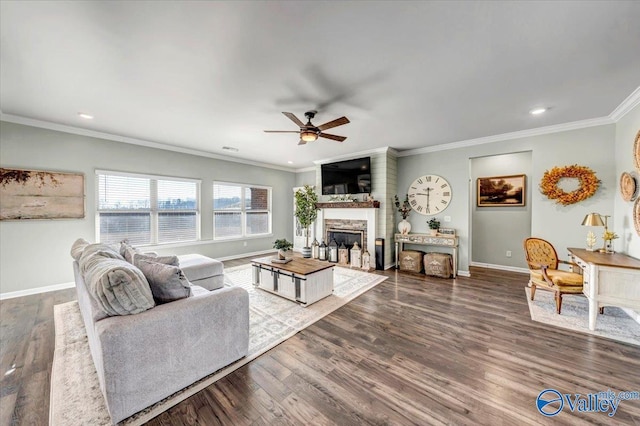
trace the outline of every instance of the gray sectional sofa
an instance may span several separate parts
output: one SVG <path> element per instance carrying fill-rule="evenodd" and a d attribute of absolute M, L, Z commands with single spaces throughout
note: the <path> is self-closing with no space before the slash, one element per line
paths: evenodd
<path fill-rule="evenodd" d="M 189 297 L 153 306 L 138 313 L 126 315 L 106 315 L 102 305 L 105 301 L 95 296 L 95 276 L 84 277 L 91 273 L 78 248 L 74 247 L 71 254 L 75 257 L 74 267 L 77 297 L 87 333 L 91 352 L 108 409 L 114 424 L 134 414 L 247 355 L 249 334 L 249 307 L 248 293 L 242 288 L 224 287 L 211 291 L 199 286 L 191 285 Z M 92 258 L 94 263 L 113 261 L 129 272 L 126 266 L 112 253 L 103 250 Z M 116 274 L 112 268 L 105 280 L 114 282 Z M 120 297 L 117 292 L 108 297 Z M 193 256 L 189 262 L 193 266 Z M 114 285 L 124 285 L 119 281 Z M 126 289 L 128 297 L 131 289 Z"/>

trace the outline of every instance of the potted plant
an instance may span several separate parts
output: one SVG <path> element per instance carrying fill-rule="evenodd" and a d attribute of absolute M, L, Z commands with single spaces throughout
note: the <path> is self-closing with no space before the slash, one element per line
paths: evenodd
<path fill-rule="evenodd" d="M 316 219 L 318 210 L 316 206 L 318 199 L 313 187 L 305 184 L 305 187 L 295 192 L 295 216 L 298 220 L 300 224 L 306 231 L 306 245 L 302 249 L 303 258 L 311 258 L 311 248 L 309 244 L 309 230 L 310 226 Z"/>
<path fill-rule="evenodd" d="M 286 256 L 285 257 L 286 252 L 290 250 L 293 246 L 293 243 L 290 242 L 285 239 L 279 239 L 274 242 L 274 243 L 273 247 L 277 249 L 278 249 L 278 259 L 283 260 L 285 260 Z"/>
<path fill-rule="evenodd" d="M 397 195 L 394 196 L 394 203 L 396 207 L 398 212 L 402 215 L 402 221 L 398 225 L 398 231 L 402 234 L 408 234 L 411 229 L 411 224 L 406 220 L 409 214 L 412 209 L 408 199 L 408 194 L 407 194 L 404 201 L 401 206 L 399 199 Z"/>
<path fill-rule="evenodd" d="M 431 231 L 431 235 L 433 236 L 437 235 L 437 232 L 440 227 L 440 222 L 435 216 L 428 221 L 428 225 Z"/>

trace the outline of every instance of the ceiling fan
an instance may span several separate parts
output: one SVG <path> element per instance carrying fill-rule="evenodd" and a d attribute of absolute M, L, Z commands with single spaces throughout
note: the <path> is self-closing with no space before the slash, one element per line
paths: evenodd
<path fill-rule="evenodd" d="M 346 137 L 324 133 L 325 130 L 349 123 L 350 121 L 344 116 L 321 125 L 317 127 L 311 123 L 311 119 L 313 119 L 317 113 L 317 111 L 314 110 L 305 112 L 305 116 L 309 121 L 305 124 L 292 113 L 288 112 L 284 112 L 282 113 L 300 127 L 300 131 L 287 131 L 265 130 L 268 133 L 299 133 L 300 137 L 299 145 L 301 145 L 317 140 L 318 137 L 322 137 L 340 142 L 346 141 Z"/>

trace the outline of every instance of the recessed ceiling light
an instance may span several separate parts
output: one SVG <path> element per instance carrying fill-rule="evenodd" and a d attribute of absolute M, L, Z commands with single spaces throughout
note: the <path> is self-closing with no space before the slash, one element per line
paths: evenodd
<path fill-rule="evenodd" d="M 537 108 L 530 110 L 530 114 L 534 115 L 538 115 L 544 113 L 547 109 L 548 108 L 540 107 L 542 108 Z"/>
<path fill-rule="evenodd" d="M 227 151 L 234 152 L 238 152 L 239 150 L 238 148 L 227 146 L 223 146 L 222 149 Z"/>
<path fill-rule="evenodd" d="M 288 164 L 293 164 L 293 161 L 287 161 Z"/>
<path fill-rule="evenodd" d="M 86 119 L 90 120 L 94 118 L 94 116 L 86 113 L 79 112 L 78 115 L 80 117 L 84 119 Z"/>

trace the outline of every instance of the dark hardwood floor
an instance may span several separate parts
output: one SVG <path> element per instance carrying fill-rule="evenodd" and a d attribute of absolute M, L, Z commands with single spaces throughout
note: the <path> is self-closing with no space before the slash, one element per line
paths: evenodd
<path fill-rule="evenodd" d="M 558 416 L 547 419 L 537 412 L 534 401 L 541 390 L 552 387 L 563 393 L 584 394 L 602 391 L 640 391 L 640 347 L 531 322 L 524 292 L 527 276 L 518 273 L 472 268 L 472 277 L 447 280 L 391 271 L 378 272 L 389 279 L 233 373 L 152 420 L 149 425 L 394 424 L 516 425 L 527 424 L 617 424 L 640 425 L 640 400 L 623 401 L 612 419 L 603 413 L 571 413 L 567 407 Z M 0 372 L 1 376 L 0 424 L 43 425 L 48 423 L 49 379 L 54 346 L 53 305 L 75 299 L 74 289 L 1 301 Z M 248 258 L 225 262 L 226 267 L 248 263 Z"/>

